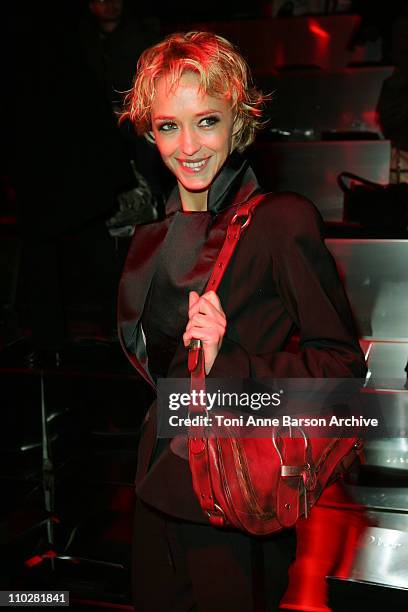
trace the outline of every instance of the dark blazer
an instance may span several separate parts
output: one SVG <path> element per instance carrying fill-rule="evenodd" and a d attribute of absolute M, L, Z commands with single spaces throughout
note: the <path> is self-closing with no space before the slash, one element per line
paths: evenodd
<path fill-rule="evenodd" d="M 227 317 L 227 331 L 209 376 L 215 378 L 364 377 L 366 372 L 364 358 L 359 346 L 348 301 L 336 270 L 335 264 L 322 239 L 323 222 L 315 206 L 299 194 L 288 193 L 268 194 L 256 210 L 251 224 L 239 243 L 217 293 Z M 141 375 L 153 385 L 153 376 L 148 370 L 140 321 L 148 291 L 154 275 L 157 256 L 171 222 L 171 212 L 180 202 L 173 196 L 169 203 L 168 216 L 161 221 L 137 228 L 124 269 L 119 294 L 119 326 L 122 345 L 130 360 Z M 142 437 L 139 452 L 137 491 L 142 499 L 163 511 L 188 520 L 205 521 L 192 489 L 188 463 L 167 448 L 148 470 L 156 438 L 155 410 L 153 406 Z M 224 238 L 227 225 L 237 207 L 260 190 L 251 169 L 242 163 L 239 169 L 227 167 L 222 171 L 210 193 L 210 210 L 216 211 L 196 270 L 203 291 Z M 181 339 L 168 372 L 169 377 L 184 377 L 188 375 L 185 349 Z M 286 349 L 295 333 L 299 335 L 298 351 L 292 352 Z"/>

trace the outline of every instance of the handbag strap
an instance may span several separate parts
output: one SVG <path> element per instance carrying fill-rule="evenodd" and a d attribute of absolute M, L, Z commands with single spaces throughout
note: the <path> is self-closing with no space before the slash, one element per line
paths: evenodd
<path fill-rule="evenodd" d="M 189 459 L 193 482 L 193 487 L 198 497 L 202 510 L 206 512 L 212 524 L 220 527 L 226 524 L 224 512 L 216 502 L 211 479 L 207 454 L 208 442 L 205 436 L 203 425 L 189 427 Z M 264 200 L 264 193 L 255 197 L 240 207 L 233 216 L 228 226 L 224 243 L 218 255 L 211 275 L 206 287 L 206 291 L 217 290 L 237 245 L 241 235 L 248 227 L 252 219 L 253 210 Z M 198 392 L 205 391 L 205 374 L 204 353 L 201 340 L 192 339 L 189 346 L 188 365 L 191 377 L 190 389 Z M 190 405 L 189 414 L 205 414 L 206 406 L 198 401 L 198 405 Z"/>
<path fill-rule="evenodd" d="M 241 205 L 233 216 L 228 226 L 225 239 L 217 258 L 210 277 L 206 286 L 205 292 L 212 290 L 217 291 L 229 263 L 242 234 L 248 227 L 251 222 L 254 209 L 263 201 L 265 194 L 261 194 Z M 200 353 L 202 350 L 202 344 L 200 340 L 192 339 L 189 346 L 188 367 L 190 374 L 197 371 L 200 360 Z"/>

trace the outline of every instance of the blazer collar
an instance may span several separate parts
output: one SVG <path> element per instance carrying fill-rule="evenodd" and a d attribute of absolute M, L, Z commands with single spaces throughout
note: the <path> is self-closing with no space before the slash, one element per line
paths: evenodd
<path fill-rule="evenodd" d="M 256 191 L 259 187 L 256 177 L 249 165 L 248 160 L 238 153 L 234 151 L 229 157 L 212 184 L 209 191 L 208 200 L 208 209 L 211 214 L 215 215 L 228 206 L 232 206 L 242 203 Z M 172 191 L 166 205 L 166 215 L 170 215 L 182 209 L 181 200 L 177 184 Z"/>

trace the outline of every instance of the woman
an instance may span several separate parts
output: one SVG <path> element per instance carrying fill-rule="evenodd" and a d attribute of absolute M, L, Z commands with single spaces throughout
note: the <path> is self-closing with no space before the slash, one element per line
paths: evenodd
<path fill-rule="evenodd" d="M 211 377 L 345 377 L 365 375 L 364 361 L 354 331 L 349 307 L 332 260 L 321 239 L 321 218 L 312 204 L 295 193 L 266 196 L 237 247 L 217 293 L 203 291 L 225 236 L 226 228 L 238 206 L 261 191 L 255 177 L 241 152 L 252 142 L 260 119 L 261 94 L 251 87 L 245 61 L 229 42 L 211 33 L 195 32 L 174 35 L 144 52 L 140 60 L 134 86 L 129 95 L 126 113 L 139 131 L 155 142 L 163 160 L 178 182 L 167 203 L 165 219 L 136 229 L 124 270 L 119 297 L 120 341 L 133 365 L 153 386 L 159 377 L 187 377 L 187 347 L 193 337 L 203 342 L 206 374 Z M 151 408 L 140 445 L 137 479 L 137 501 L 134 538 L 134 590 L 136 611 L 157 612 L 277 610 L 287 583 L 287 570 L 295 555 L 294 529 L 258 540 L 232 530 L 213 529 L 202 512 L 192 488 L 188 461 L 165 440 L 156 441 L 155 406 Z M 284 350 L 297 327 L 301 336 L 297 355 Z"/>

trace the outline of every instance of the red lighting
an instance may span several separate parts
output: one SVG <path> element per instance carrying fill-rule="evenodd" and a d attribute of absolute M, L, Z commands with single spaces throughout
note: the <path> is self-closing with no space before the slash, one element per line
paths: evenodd
<path fill-rule="evenodd" d="M 25 565 L 28 567 L 34 567 L 34 566 L 39 564 L 43 561 L 43 557 L 38 555 L 36 555 L 25 561 Z"/>
<path fill-rule="evenodd" d="M 321 27 L 317 21 L 312 19 L 309 22 L 308 27 L 310 32 L 321 39 L 327 41 L 330 39 L 330 34 L 323 29 Z"/>
<path fill-rule="evenodd" d="M 28 567 L 33 567 L 41 563 L 44 559 L 49 558 L 54 558 L 57 556 L 55 551 L 51 550 L 48 551 L 47 551 L 42 555 L 36 555 L 30 558 L 25 561 L 25 565 Z"/>
<path fill-rule="evenodd" d="M 372 110 L 368 110 L 363 112 L 362 115 L 363 120 L 368 126 L 373 127 L 379 126 L 379 119 L 378 112 L 374 109 Z"/>
<path fill-rule="evenodd" d="M 348 577 L 354 557 L 358 539 L 367 527 L 368 521 L 365 516 L 365 509 L 354 502 L 347 494 L 340 480 L 326 489 L 312 511 L 308 519 L 301 519 L 297 525 L 298 542 L 296 559 L 289 572 L 289 584 L 288 589 L 281 603 L 281 609 L 320 612 L 331 612 L 327 600 L 327 590 L 326 575 L 333 575 L 344 577 Z"/>

